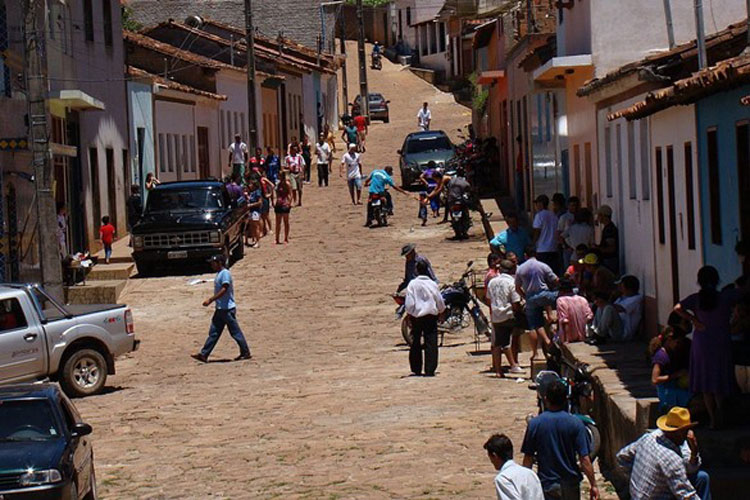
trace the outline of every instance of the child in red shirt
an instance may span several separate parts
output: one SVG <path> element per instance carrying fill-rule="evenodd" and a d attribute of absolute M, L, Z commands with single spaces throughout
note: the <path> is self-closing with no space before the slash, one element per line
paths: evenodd
<path fill-rule="evenodd" d="M 112 245 L 116 231 L 115 227 L 111 224 L 109 216 L 103 216 L 102 219 L 102 225 L 100 228 L 100 238 L 104 246 L 105 254 L 105 263 L 108 264 L 110 263 L 110 259 L 112 252 Z"/>

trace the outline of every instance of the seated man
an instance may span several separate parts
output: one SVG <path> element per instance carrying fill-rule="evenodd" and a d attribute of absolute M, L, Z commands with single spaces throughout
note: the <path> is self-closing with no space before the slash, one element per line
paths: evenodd
<path fill-rule="evenodd" d="M 619 288 L 620 296 L 614 301 L 614 307 L 618 312 L 622 322 L 623 330 L 622 340 L 632 340 L 637 334 L 640 328 L 643 311 L 643 295 L 639 293 L 640 283 L 637 277 L 630 275 L 626 275 L 616 282 Z"/>
<path fill-rule="evenodd" d="M 708 474 L 700 470 L 701 464 L 697 441 L 692 429 L 696 424 L 691 421 L 690 412 L 687 408 L 673 407 L 668 414 L 657 419 L 657 430 L 648 433 L 618 452 L 617 459 L 620 466 L 630 475 L 629 492 L 632 500 L 647 500 L 667 498 L 711 500 Z"/>

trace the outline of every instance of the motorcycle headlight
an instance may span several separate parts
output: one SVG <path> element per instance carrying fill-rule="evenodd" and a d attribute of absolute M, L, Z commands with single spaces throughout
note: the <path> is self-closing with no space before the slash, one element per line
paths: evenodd
<path fill-rule="evenodd" d="M 41 470 L 37 471 L 33 470 L 29 470 L 20 477 L 19 482 L 20 486 L 33 486 L 49 484 L 60 482 L 62 481 L 62 476 L 59 470 L 55 469 L 49 469 L 47 470 Z"/>
<path fill-rule="evenodd" d="M 212 243 L 219 243 L 221 240 L 221 236 L 220 231 L 211 231 L 209 237 L 209 241 Z"/>
<path fill-rule="evenodd" d="M 134 248 L 142 248 L 144 245 L 144 241 L 143 236 L 134 236 L 133 239 L 133 244 Z"/>

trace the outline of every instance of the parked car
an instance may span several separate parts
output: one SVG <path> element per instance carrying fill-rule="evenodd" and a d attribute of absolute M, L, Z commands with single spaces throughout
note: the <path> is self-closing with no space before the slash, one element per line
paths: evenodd
<path fill-rule="evenodd" d="M 25 384 L 0 388 L 0 481 L 0 498 L 4 500 L 93 500 L 97 499 L 93 449 L 88 435 L 92 432 L 91 426 L 83 422 L 72 403 L 55 384 Z"/>
<path fill-rule="evenodd" d="M 38 380 L 48 378 L 58 381 L 67 394 L 72 397 L 87 396 L 101 391 L 109 374 L 115 374 L 115 358 L 138 349 L 139 343 L 135 336 L 132 312 L 126 305 L 111 304 L 93 305 L 62 305 L 50 297 L 40 286 L 33 284 L 0 284 L 0 385 Z"/>
<path fill-rule="evenodd" d="M 152 274 L 156 268 L 171 264 L 183 265 L 189 262 L 204 262 L 213 255 L 224 254 L 228 261 L 241 259 L 244 255 L 243 237 L 248 209 L 244 199 L 232 200 L 223 182 L 209 180 L 162 183 L 149 192 L 144 214 L 132 230 L 133 246 L 133 256 L 139 273 L 144 276 Z"/>
<path fill-rule="evenodd" d="M 447 135 L 442 131 L 423 131 L 409 134 L 405 139 L 402 148 L 397 151 L 400 157 L 399 161 L 402 181 L 402 187 L 406 189 L 420 185 L 419 177 L 426 168 L 430 161 L 434 161 L 438 167 L 444 167 L 455 155 L 454 147 Z"/>
<path fill-rule="evenodd" d="M 376 120 L 381 120 L 385 123 L 389 123 L 389 105 L 390 101 L 386 100 L 382 94 L 378 93 L 369 93 L 369 121 Z M 361 114 L 361 95 L 357 95 L 357 96 L 352 104 L 352 116 L 356 116 Z"/>

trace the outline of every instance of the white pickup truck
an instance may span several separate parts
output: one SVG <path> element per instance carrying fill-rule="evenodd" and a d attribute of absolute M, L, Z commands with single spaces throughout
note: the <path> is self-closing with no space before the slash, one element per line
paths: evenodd
<path fill-rule="evenodd" d="M 110 304 L 98 305 L 62 305 L 54 300 L 39 286 L 32 284 L 0 284 L 0 384 L 47 379 L 57 380 L 68 395 L 78 397 L 94 394 L 102 390 L 108 374 L 115 374 L 115 358 L 138 348 L 139 342 L 135 337 L 132 313 L 125 305 Z"/>

